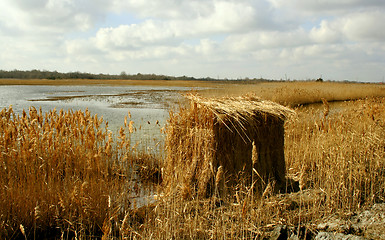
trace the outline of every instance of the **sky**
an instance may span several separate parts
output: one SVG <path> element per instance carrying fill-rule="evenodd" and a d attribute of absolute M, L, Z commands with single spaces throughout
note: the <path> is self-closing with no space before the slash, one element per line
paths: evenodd
<path fill-rule="evenodd" d="M 0 11 L 0 70 L 30 70 L 34 69 L 64 72 L 79 72 L 118 74 L 124 71 L 128 74 L 161 74 L 173 76 L 182 76 L 222 78 L 236 79 L 241 78 L 253 78 L 302 80 L 322 78 L 326 80 L 344 80 L 368 82 L 385 82 L 385 0 L 180 0 L 2 0 Z"/>

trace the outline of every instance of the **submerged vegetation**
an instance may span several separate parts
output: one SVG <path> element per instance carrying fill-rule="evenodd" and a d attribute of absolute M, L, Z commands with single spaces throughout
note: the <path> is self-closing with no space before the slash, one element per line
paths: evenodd
<path fill-rule="evenodd" d="M 268 237 L 276 226 L 285 226 L 300 239 L 314 237 L 317 233 L 316 225 L 332 214 L 348 214 L 385 201 L 385 106 L 384 89 L 378 86 L 368 86 L 367 90 L 353 85 L 339 85 L 347 88 L 336 89 L 308 83 L 295 88 L 291 85 L 261 89 L 257 86 L 242 86 L 228 91 L 228 95 L 240 95 L 250 91 L 259 96 L 294 108 L 296 114 L 288 116 L 284 126 L 284 143 L 287 184 L 298 183 L 297 193 L 275 193 L 273 184 L 265 184 L 262 193 L 255 193 L 250 183 L 237 185 L 226 195 L 214 195 L 204 199 L 186 188 L 184 194 L 188 199 L 165 190 L 164 171 L 182 173 L 187 170 L 183 164 L 169 165 L 162 159 L 137 151 L 129 136 L 133 129 L 132 122 L 122 120 L 122 127 L 115 138 L 108 129 L 108 124 L 97 116 L 93 116 L 87 111 L 52 111 L 44 113 L 32 107 L 19 116 L 14 113 L 11 106 L 0 111 L 0 239 L 39 239 L 43 238 L 66 239 L 176 239 L 262 239 Z M 143 206 L 135 206 L 132 198 L 143 187 L 137 178 L 155 185 L 153 200 Z M 197 157 L 204 157 L 205 152 L 199 150 L 209 144 L 199 140 L 194 143 L 181 142 L 180 155 L 185 157 L 187 148 L 192 152 L 197 149 Z M 226 96 L 226 88 L 200 92 L 206 96 Z M 328 102 L 335 100 L 348 100 L 336 108 Z M 302 106 L 306 103 L 321 102 L 323 97 L 323 105 Z M 212 139 L 202 131 L 202 139 Z M 217 173 L 219 182 L 226 184 Z M 356 232 L 358 236 L 366 232 Z M 189 110 L 182 106 L 182 111 Z M 193 169 L 206 167 L 202 165 Z"/>

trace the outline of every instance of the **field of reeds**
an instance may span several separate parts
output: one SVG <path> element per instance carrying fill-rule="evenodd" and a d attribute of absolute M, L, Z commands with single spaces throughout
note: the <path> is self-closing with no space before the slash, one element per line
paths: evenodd
<path fill-rule="evenodd" d="M 291 229 L 290 233 L 301 239 L 313 239 L 317 233 L 316 225 L 332 214 L 350 214 L 385 200 L 385 109 L 385 98 L 369 98 L 361 100 L 346 102 L 343 109 L 334 109 L 325 100 L 323 108 L 300 107 L 296 109 L 297 114 L 286 121 L 285 128 L 285 148 L 287 187 L 290 191 L 293 182 L 297 182 L 299 190 L 289 193 L 276 194 L 272 186 L 268 184 L 261 194 L 254 193 L 251 185 L 239 185 L 234 188 L 231 195 L 220 198 L 214 196 L 207 199 L 201 199 L 198 192 L 190 191 L 189 201 L 184 200 L 171 192 L 166 192 L 164 197 L 154 206 L 147 208 L 147 220 L 136 229 L 142 238 L 167 239 L 262 239 L 270 237 L 271 231 L 281 225 Z M 189 167 L 177 166 L 186 169 L 186 176 L 190 176 Z M 182 196 L 186 195 L 185 188 L 182 188 Z M 202 135 L 202 139 L 211 138 Z M 366 233 L 355 233 L 362 236 Z M 185 160 L 189 165 L 191 160 Z M 203 168 L 202 173 L 206 172 Z"/>
<path fill-rule="evenodd" d="M 108 125 L 100 117 L 90 115 L 90 112 L 56 110 L 45 113 L 32 107 L 20 116 L 14 113 L 12 107 L 3 109 L 0 113 L 0 127 L 1 131 L 0 146 L 1 157 L 0 180 L 0 239 L 16 239 L 20 238 L 37 239 L 55 237 L 69 239 L 87 236 L 103 236 L 110 233 L 112 221 L 118 216 L 124 218 L 124 214 L 130 206 L 130 192 L 134 190 L 128 183 L 131 177 L 132 155 L 133 150 L 130 146 L 129 139 L 122 128 L 117 140 L 113 140 L 112 134 L 108 130 Z"/>
<path fill-rule="evenodd" d="M 286 172 L 288 188 L 298 184 L 296 191 L 289 193 L 276 193 L 273 185 L 267 184 L 262 193 L 255 193 L 249 184 L 239 184 L 226 195 L 203 198 L 190 191 L 183 192 L 189 197 L 182 197 L 164 186 L 162 173 L 167 161 L 138 152 L 130 142 L 129 133 L 133 131 L 130 119 L 122 119 L 122 128 L 115 138 L 101 117 L 93 116 L 87 111 L 52 111 L 45 113 L 33 107 L 17 116 L 10 107 L 0 111 L 0 239 L 262 239 L 270 237 L 275 227 L 281 225 L 291 229 L 291 233 L 301 239 L 312 239 L 317 233 L 316 225 L 332 214 L 351 214 L 357 211 L 385 201 L 385 100 L 382 96 L 384 89 L 375 85 L 365 90 L 349 86 L 345 89 L 321 90 L 304 84 L 302 88 L 291 89 L 290 85 L 254 93 L 265 98 L 293 107 L 296 113 L 287 118 L 284 127 Z M 156 185 L 155 200 L 141 207 L 135 207 L 132 198 L 142 188 L 138 178 Z M 324 94 L 323 106 L 296 106 L 305 103 L 319 102 Z M 225 90 L 213 90 L 201 94 L 224 95 Z M 336 107 L 326 100 L 349 100 Z M 241 88 L 228 94 L 237 95 L 246 91 Z M 184 166 L 179 164 L 177 171 L 183 173 Z M 185 146 L 193 148 L 205 146 L 203 140 L 200 146 Z M 166 132 L 168 138 L 172 137 L 172 132 Z M 202 140 L 208 137 L 203 135 Z"/>

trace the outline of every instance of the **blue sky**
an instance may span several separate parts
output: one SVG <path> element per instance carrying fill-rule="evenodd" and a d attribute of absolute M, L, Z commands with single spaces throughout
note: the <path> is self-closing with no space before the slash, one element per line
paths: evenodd
<path fill-rule="evenodd" d="M 339 80 L 369 81 L 374 82 L 383 81 L 385 73 L 385 32 L 382 28 L 385 21 L 385 1 L 381 0 L 184 0 L 12 0 L 3 0 L 0 12 L 0 43 L 2 47 L 0 54 L 0 69 L 7 70 L 19 69 L 24 70 L 36 69 L 66 72 L 74 71 L 117 74 L 123 71 L 131 74 L 142 73 L 151 73 L 178 76 L 184 75 L 197 77 L 244 78 L 264 77 L 270 79 L 314 79 L 322 75 L 324 79 Z"/>

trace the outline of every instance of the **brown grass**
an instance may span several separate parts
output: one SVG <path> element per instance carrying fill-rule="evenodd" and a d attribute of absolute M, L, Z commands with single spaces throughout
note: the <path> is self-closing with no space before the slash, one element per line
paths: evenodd
<path fill-rule="evenodd" d="M 190 107 L 180 108 L 178 113 L 171 113 L 166 132 L 166 144 L 167 154 L 164 165 L 165 185 L 173 192 L 178 191 L 185 198 L 191 198 L 212 195 L 220 189 L 214 182 L 222 182 L 217 178 L 225 177 L 227 182 L 231 182 L 230 186 L 234 186 L 238 181 L 252 181 L 251 177 L 254 172 L 258 174 L 258 185 L 265 185 L 269 181 L 276 181 L 279 185 L 285 181 L 285 164 L 283 150 L 284 146 L 283 141 L 284 136 L 283 129 L 284 118 L 295 112 L 271 101 L 262 100 L 254 96 L 246 96 L 234 98 L 204 98 L 195 94 L 190 94 L 186 97 L 191 100 Z M 253 143 L 255 148 L 255 162 L 251 162 Z M 225 172 L 219 175 L 219 169 Z M 225 190 L 222 185 L 221 193 Z"/>
<path fill-rule="evenodd" d="M 380 96 L 385 97 L 385 85 L 381 84 L 348 83 L 332 82 L 305 82 L 299 81 L 297 82 L 269 82 L 254 84 L 239 84 L 219 85 L 215 88 L 205 90 L 201 92 L 202 95 L 211 97 L 214 96 L 218 97 L 225 96 L 240 96 L 246 93 L 251 93 L 262 98 L 262 99 L 269 100 L 288 106 L 292 107 L 305 104 L 318 103 L 322 103 L 322 98 L 323 98 L 330 102 L 360 99 L 368 97 Z"/>
<path fill-rule="evenodd" d="M 345 108 L 330 115 L 328 106 L 323 110 L 308 109 L 304 110 L 299 109 L 298 119 L 290 119 L 286 127 L 286 152 L 289 174 L 296 175 L 299 179 L 303 188 L 309 188 L 322 189 L 326 195 L 325 210 L 332 211 L 337 210 L 355 210 L 364 204 L 371 204 L 375 202 L 384 201 L 385 173 L 385 164 L 383 160 L 385 156 L 385 115 L 384 98 L 373 98 L 346 103 Z"/>
<path fill-rule="evenodd" d="M 108 131 L 101 119 L 86 112 L 54 111 L 47 113 L 31 108 L 29 112 L 16 117 L 11 108 L 3 109 L 0 114 L 0 239 L 29 239 L 49 237 L 68 239 L 91 239 L 95 238 L 118 239 L 263 239 L 271 229 L 280 224 L 286 225 L 301 239 L 315 235 L 315 225 L 323 218 L 335 213 L 352 213 L 378 202 L 385 202 L 385 97 L 373 98 L 364 96 L 384 96 L 384 86 L 369 84 L 314 83 L 267 83 L 251 85 L 223 85 L 200 93 L 206 96 L 236 96 L 249 92 L 286 105 L 294 106 L 299 104 L 324 101 L 324 107 L 301 106 L 295 109 L 297 114 L 287 119 L 285 126 L 285 146 L 286 174 L 300 183 L 300 192 L 288 194 L 275 194 L 271 190 L 273 186 L 267 185 L 261 198 L 255 196 L 250 185 L 239 185 L 234 188 L 234 194 L 220 199 L 215 198 L 185 200 L 175 195 L 162 195 L 162 191 L 158 192 L 156 203 L 137 209 L 131 209 L 127 195 L 139 187 L 129 185 L 134 162 L 127 132 L 123 129 L 117 140 L 110 138 Z M 191 148 L 205 148 L 207 143 L 203 141 L 196 141 L 200 146 L 187 145 L 175 153 L 185 156 L 186 161 L 193 162 Z M 333 105 L 330 101 L 362 98 L 364 99 Z M 218 169 L 217 187 L 224 182 Z M 207 133 L 203 130 L 198 138 L 207 139 Z M 155 166 L 158 172 L 169 166 Z M 173 166 L 187 171 L 184 164 Z M 144 176 L 155 173 L 150 168 L 149 172 L 143 171 Z M 150 165 L 144 158 L 142 166 Z M 211 153 L 209 149 L 198 154 Z M 191 118 L 199 118 L 191 114 Z"/>
<path fill-rule="evenodd" d="M 214 197 L 204 200 L 195 199 L 187 201 L 180 198 L 175 195 L 164 196 L 146 216 L 147 221 L 141 227 L 143 236 L 158 239 L 168 239 L 172 238 L 181 239 L 221 239 L 228 238 L 251 239 L 269 237 L 267 232 L 280 224 L 287 225 L 300 239 L 316 235 L 315 225 L 323 218 L 335 213 L 344 213 L 349 214 L 377 202 L 385 202 L 385 164 L 383 160 L 385 156 L 385 120 L 385 98 L 372 98 L 357 101 L 347 102 L 343 109 L 334 109 L 330 106 L 331 113 L 326 115 L 324 109 L 300 108 L 296 110 L 298 115 L 289 119 L 285 126 L 285 153 L 287 161 L 287 174 L 299 181 L 301 190 L 296 193 L 276 195 L 271 192 L 271 187 L 267 186 L 262 198 L 254 196 L 250 189 L 250 185 L 238 186 L 234 195 L 224 199 L 218 199 Z M 176 167 L 187 168 L 182 165 Z"/>
<path fill-rule="evenodd" d="M 128 191 L 127 182 L 130 178 L 129 142 L 121 131 L 119 142 L 114 142 L 102 119 L 96 116 L 91 116 L 89 112 L 74 111 L 52 111 L 45 113 L 32 107 L 21 116 L 15 115 L 11 107 L 0 112 L 0 150 L 1 154 L 0 183 L 0 207 L 1 211 L 0 220 L 0 238 L 5 239 L 20 237 L 19 225 L 23 227 L 25 236 L 30 239 L 61 235 L 70 236 L 87 236 L 93 234 L 107 234 L 111 229 L 110 223 L 125 210 L 129 207 Z"/>

